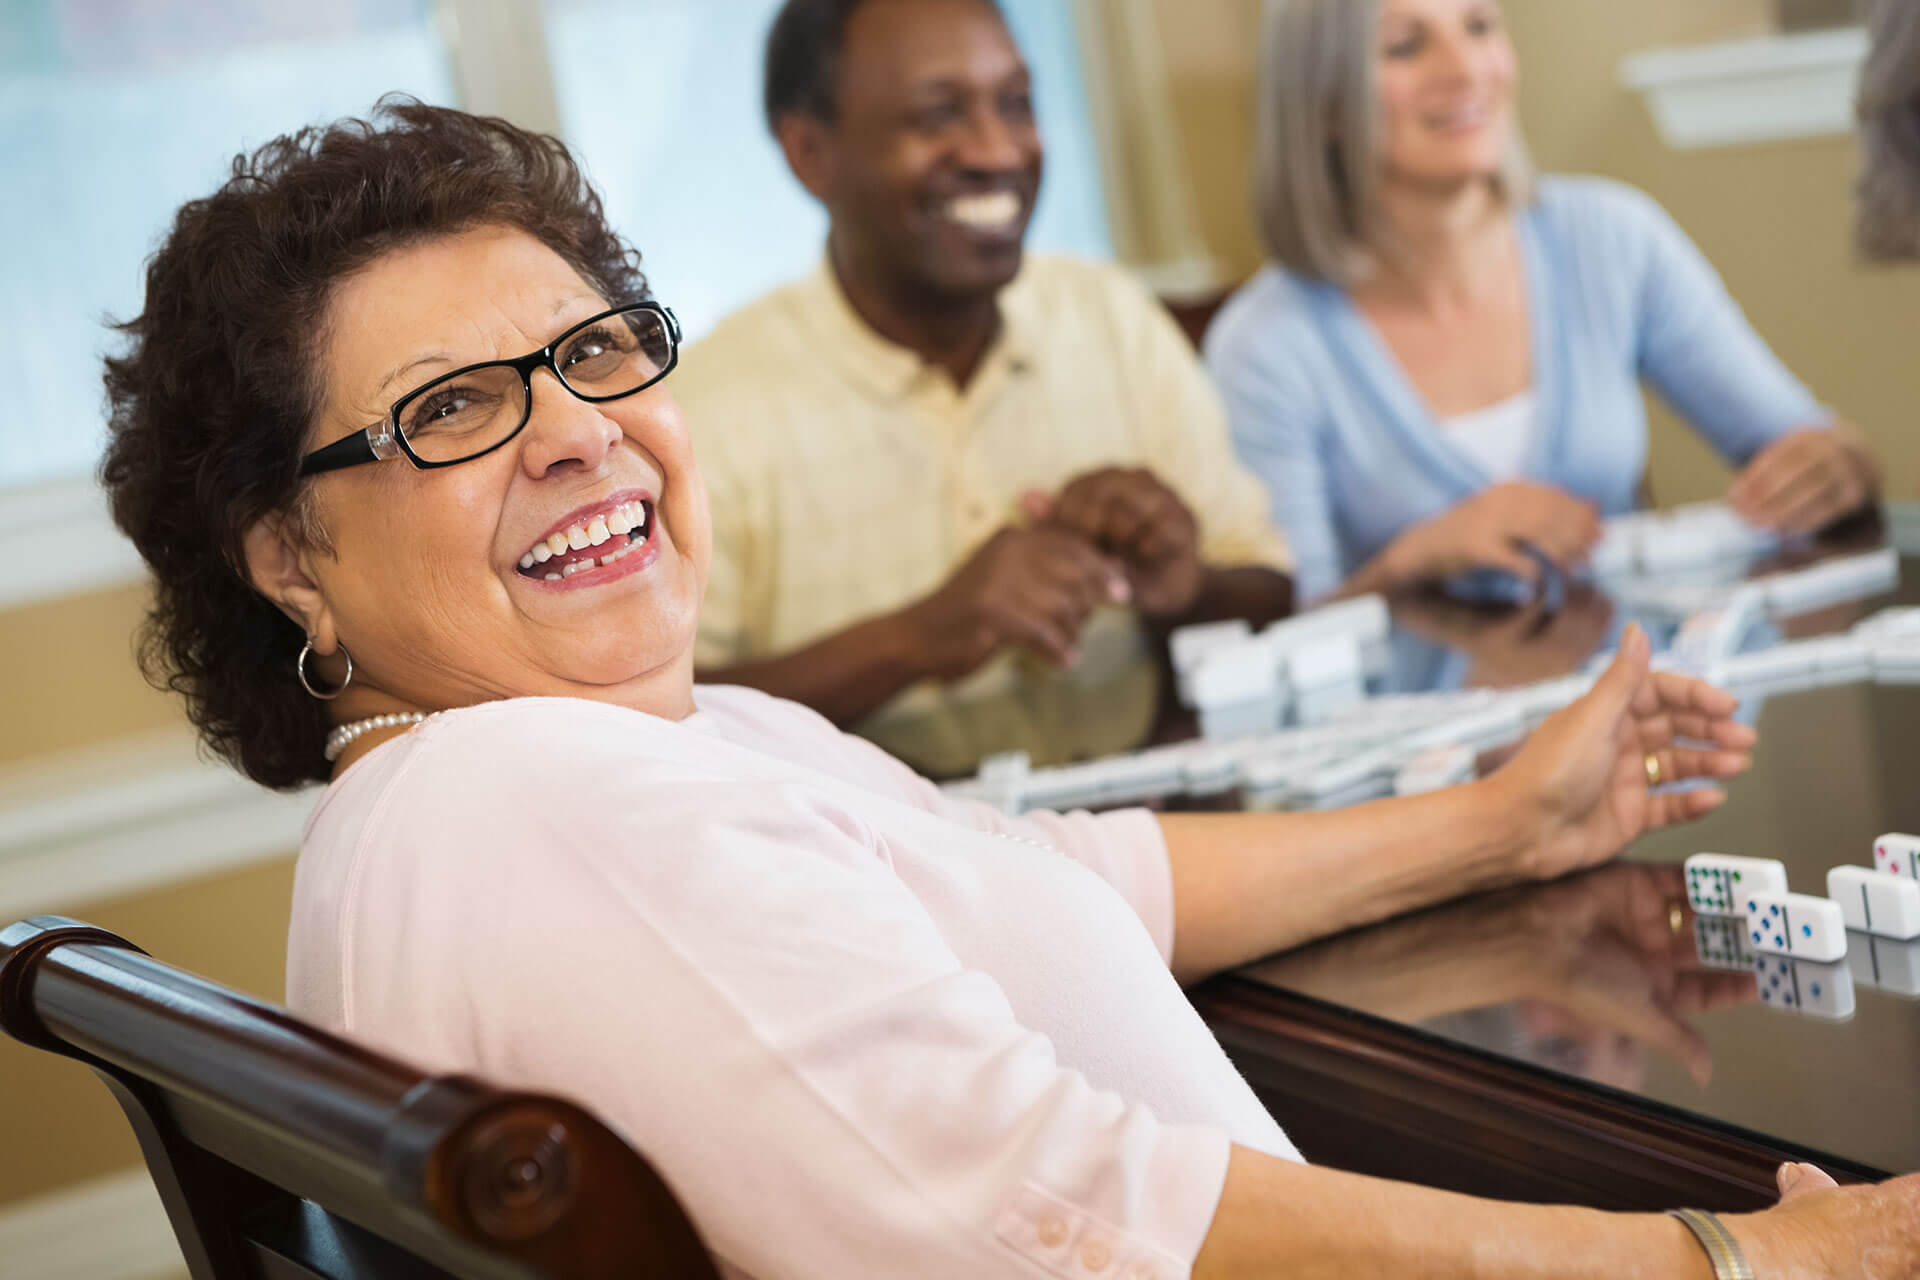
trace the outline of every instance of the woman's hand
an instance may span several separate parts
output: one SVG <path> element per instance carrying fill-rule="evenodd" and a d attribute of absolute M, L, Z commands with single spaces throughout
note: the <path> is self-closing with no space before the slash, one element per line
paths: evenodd
<path fill-rule="evenodd" d="M 1740 1244 L 1757 1276 L 1794 1280 L 1817 1277 L 1821 1280 L 1891 1280 L 1920 1275 L 1920 1175 L 1911 1175 L 1874 1186 L 1838 1188 L 1832 1178 L 1811 1164 L 1785 1164 L 1776 1174 L 1783 1197 L 1775 1209 L 1724 1219 Z"/>
<path fill-rule="evenodd" d="M 1746 465 L 1729 492 L 1729 503 L 1742 516 L 1755 525 L 1791 534 L 1813 533 L 1859 510 L 1878 494 L 1878 469 L 1858 430 L 1842 423 L 1829 428 L 1809 428 L 1789 433 L 1767 446 Z"/>
<path fill-rule="evenodd" d="M 1528 869 L 1538 878 L 1552 878 L 1607 859 L 1644 832 L 1706 815 L 1725 800 L 1717 785 L 1676 792 L 1656 792 L 1649 786 L 1646 759 L 1656 758 L 1662 783 L 1733 777 L 1748 768 L 1755 733 L 1731 718 L 1739 703 L 1733 695 L 1671 672 L 1649 672 L 1650 646 L 1638 624 L 1628 627 L 1615 660 L 1587 695 L 1548 719 L 1491 781 L 1505 790 L 1504 802 L 1517 806 L 1536 838 Z M 1680 738 L 1703 745 L 1681 745 Z"/>
<path fill-rule="evenodd" d="M 1517 892 L 1516 909 L 1523 913 L 1527 949 L 1526 982 L 1531 997 L 1565 1014 L 1562 1031 L 1577 1040 L 1582 1027 L 1591 1029 L 1585 1040 L 1596 1043 L 1621 1038 L 1663 1052 L 1683 1065 L 1695 1082 L 1704 1086 L 1711 1077 L 1712 1059 L 1706 1040 L 1691 1024 L 1703 1012 L 1758 1000 L 1753 973 L 1712 969 L 1697 956 L 1682 867 L 1620 862 L 1583 876 Z"/>
<path fill-rule="evenodd" d="M 1530 546 L 1563 571 L 1581 564 L 1601 535 L 1600 515 L 1594 505 L 1551 486 L 1520 482 L 1497 484 L 1438 516 L 1403 533 L 1385 552 L 1396 585 L 1441 578 L 1484 568 L 1503 570 L 1530 582 L 1538 581 L 1542 568 L 1526 550 Z"/>

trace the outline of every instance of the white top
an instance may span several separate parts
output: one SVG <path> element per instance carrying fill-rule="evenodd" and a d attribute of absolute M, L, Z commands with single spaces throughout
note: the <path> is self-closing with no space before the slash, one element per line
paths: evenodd
<path fill-rule="evenodd" d="M 1535 393 L 1529 389 L 1509 399 L 1483 409 L 1439 419 L 1445 438 L 1463 452 L 1495 481 L 1508 480 L 1520 474 L 1527 460 L 1537 427 L 1538 418 Z"/>
<path fill-rule="evenodd" d="M 596 702 L 523 698 L 445 713 L 361 758 L 327 789 L 308 826 L 296 875 L 288 971 L 289 1002 L 300 1014 L 423 1067 L 576 1098 L 621 1131 L 658 1166 L 733 1276 L 1186 1276 L 1218 1205 L 1230 1142 L 1299 1158 L 1170 977 L 1173 913 L 1170 868 L 1157 823 L 1145 812 L 1008 817 L 948 795 L 803 707 L 740 688 L 697 689 L 698 714 L 677 723 Z"/>

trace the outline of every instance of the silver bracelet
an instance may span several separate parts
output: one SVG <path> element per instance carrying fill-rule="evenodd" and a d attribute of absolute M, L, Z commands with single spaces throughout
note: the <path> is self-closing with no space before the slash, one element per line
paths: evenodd
<path fill-rule="evenodd" d="M 1754 1280 L 1754 1273 L 1736 1239 L 1714 1213 L 1696 1209 L 1667 1210 L 1669 1215 L 1679 1220 L 1690 1230 L 1709 1257 L 1716 1280 Z"/>

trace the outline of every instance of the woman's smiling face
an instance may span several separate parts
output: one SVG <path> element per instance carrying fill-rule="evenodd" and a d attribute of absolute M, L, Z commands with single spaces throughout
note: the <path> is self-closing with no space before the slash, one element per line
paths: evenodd
<path fill-rule="evenodd" d="M 678 717 L 690 699 L 693 641 L 711 550 L 708 505 L 679 412 L 664 382 L 622 399 L 592 405 L 573 396 L 547 370 L 534 373 L 531 416 L 521 433 L 493 453 L 443 469 L 419 470 L 401 459 L 348 468 L 315 479 L 314 511 L 332 543 L 331 554 L 308 548 L 299 557 L 326 614 L 309 632 L 330 630 L 353 656 L 356 683 L 416 708 L 437 709 L 508 696 L 587 696 Z M 314 449 L 384 417 L 393 401 L 426 381 L 470 363 L 525 355 L 610 305 L 566 261 L 537 239 L 514 228 L 484 227 L 388 252 L 340 286 L 330 302 L 323 345 L 324 406 L 307 442 Z"/>

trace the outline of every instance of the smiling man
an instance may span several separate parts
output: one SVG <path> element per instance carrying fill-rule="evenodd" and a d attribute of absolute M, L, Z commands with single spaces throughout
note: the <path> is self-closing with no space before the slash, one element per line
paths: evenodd
<path fill-rule="evenodd" d="M 1239 616 L 1262 623 L 1290 609 L 1290 561 L 1256 480 L 1233 460 L 1222 407 L 1178 329 L 1144 288 L 1113 266 L 1023 255 L 1043 167 L 1029 72 L 998 8 L 987 0 L 788 0 L 769 35 L 766 75 L 767 118 L 797 178 L 831 215 L 824 263 L 810 276 L 743 308 L 687 352 L 675 381 L 713 498 L 716 550 L 697 652 L 703 680 L 753 685 L 811 705 L 931 774 L 958 774 L 997 750 L 1024 749 L 1049 762 L 1137 746 L 1151 728 L 1158 701 L 1157 637 L 1179 623 Z"/>

